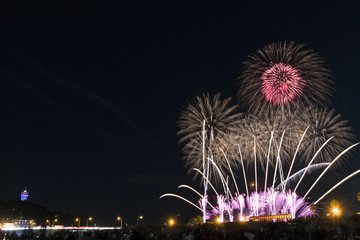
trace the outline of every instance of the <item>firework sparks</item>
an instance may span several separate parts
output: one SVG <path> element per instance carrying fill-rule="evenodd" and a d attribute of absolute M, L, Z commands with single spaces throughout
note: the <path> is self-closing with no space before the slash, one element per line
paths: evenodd
<path fill-rule="evenodd" d="M 305 201 L 305 197 L 311 190 L 330 167 L 335 162 L 341 157 L 358 144 L 354 144 L 343 151 L 334 159 L 332 163 L 325 163 L 311 164 L 314 160 L 327 144 L 334 137 L 331 137 L 319 148 L 309 163 L 306 167 L 289 176 L 290 171 L 285 180 L 281 180 L 277 187 L 275 187 L 276 179 L 276 172 L 284 176 L 283 170 L 279 168 L 281 159 L 278 155 L 277 162 L 274 168 L 273 186 L 266 189 L 245 194 L 236 193 L 234 198 L 230 192 L 228 176 L 224 176 L 225 169 L 220 169 L 213 160 L 208 159 L 214 166 L 224 187 L 224 194 L 218 194 L 212 185 L 211 186 L 216 194 L 217 205 L 211 205 L 208 201 L 208 195 L 202 195 L 192 188 L 186 185 L 179 186 L 188 188 L 200 196 L 199 205 L 191 204 L 203 212 L 204 220 L 208 219 L 212 216 L 219 216 L 221 222 L 228 221 L 232 222 L 235 219 L 243 219 L 248 220 L 252 217 L 257 217 L 275 215 L 289 215 L 292 219 L 307 216 L 313 215 L 311 208 L 311 204 Z M 306 174 L 310 174 L 310 170 L 315 170 L 326 167 L 326 168 L 310 188 L 303 198 L 296 193 L 296 190 Z M 360 169 L 341 181 L 332 188 L 314 203 L 315 205 L 326 195 L 348 179 L 360 173 Z M 190 203 L 188 200 L 178 195 L 167 193 L 160 198 L 167 196 L 180 198 Z M 293 190 L 285 187 L 290 182 L 297 182 L 296 186 Z M 233 175 L 230 164 L 226 170 Z M 304 130 L 303 136 L 308 131 Z M 299 144 L 303 141 L 301 137 Z M 246 175 L 243 167 L 243 174 Z M 235 184 L 235 177 L 232 178 Z M 194 169 L 202 174 L 198 169 Z M 282 151 L 279 149 L 278 154 Z M 257 145 L 254 140 L 254 145 Z M 280 148 L 282 144 L 280 143 Z"/>
<path fill-rule="evenodd" d="M 334 109 L 320 108 L 309 108 L 297 111 L 298 124 L 303 128 L 309 126 L 308 134 L 305 137 L 300 151 L 305 160 L 309 161 L 311 157 L 323 143 L 331 137 L 335 137 L 329 142 L 319 154 L 318 161 L 325 162 L 323 161 L 329 162 L 336 156 L 346 148 L 346 146 L 353 144 L 354 135 L 348 121 L 343 119 L 341 115 L 336 113 Z"/>
<path fill-rule="evenodd" d="M 194 170 L 196 175 L 202 176 L 204 187 L 204 195 L 184 184 L 178 187 L 191 190 L 200 197 L 199 206 L 178 195 L 168 193 L 160 197 L 176 197 L 191 204 L 202 212 L 204 224 L 211 215 L 218 216 L 221 221 L 245 220 L 270 217 L 275 221 L 278 216 L 288 219 L 312 215 L 316 212 L 312 208 L 324 197 L 348 179 L 360 173 L 360 169 L 342 180 L 311 205 L 304 199 L 327 171 L 359 143 L 349 146 L 354 138 L 352 130 L 347 121 L 342 119 L 340 115 L 321 106 L 328 103 L 334 89 L 330 74 L 324 61 L 312 50 L 305 49 L 304 45 L 297 45 L 293 42 L 287 43 L 271 44 L 251 55 L 244 65 L 244 70 L 238 81 L 238 99 L 249 110 L 245 116 L 237 111 L 237 107 L 230 105 L 231 98 L 222 100 L 219 93 L 214 96 L 207 94 L 195 98 L 194 104 L 189 104 L 182 113 L 178 122 L 180 129 L 178 133 L 181 137 L 179 143 L 184 144 L 183 148 L 187 167 Z M 325 168 L 303 197 L 297 194 L 297 190 L 305 175 L 321 168 Z M 257 166 L 261 165 L 265 176 L 264 188 L 258 187 L 258 181 L 264 182 Z M 235 180 L 241 180 L 243 175 L 246 194 L 242 193 Z M 255 186 L 254 192 L 249 192 L 248 180 L 254 177 L 256 182 L 249 185 Z M 223 187 L 223 193 L 219 194 L 212 181 Z M 243 162 L 254 169 L 248 174 Z M 211 190 L 216 194 L 216 199 L 210 195 Z M 211 205 L 210 200 L 215 200 L 216 204 Z M 235 196 L 231 194 L 235 188 Z M 233 180 L 233 187 L 229 181 Z"/>
<path fill-rule="evenodd" d="M 265 100 L 269 102 L 274 106 L 280 106 L 295 101 L 299 99 L 302 93 L 303 85 L 304 85 L 303 80 L 300 76 L 299 72 L 291 66 L 283 63 L 276 63 L 266 70 L 261 77 L 262 83 L 261 91 L 265 97 Z"/>
<path fill-rule="evenodd" d="M 326 68 L 326 64 L 320 56 L 312 50 L 305 49 L 305 45 L 297 45 L 293 42 L 285 43 L 275 43 L 268 45 L 249 56 L 248 60 L 243 63 L 243 71 L 238 80 L 238 85 L 239 89 L 237 95 L 240 103 L 246 105 L 251 112 L 259 112 L 271 106 L 288 106 L 302 104 L 307 106 L 320 105 L 326 104 L 331 96 L 334 89 L 329 70 Z"/>
<path fill-rule="evenodd" d="M 223 139 L 228 143 L 227 154 L 234 159 L 238 159 L 240 147 L 247 166 L 255 164 L 253 160 L 254 154 L 254 146 L 256 149 L 256 160 L 263 167 L 268 163 L 273 164 L 277 157 L 281 138 L 284 133 L 282 148 L 281 146 L 281 156 L 284 160 L 289 161 L 297 145 L 297 141 L 301 138 L 301 134 L 295 135 L 300 131 L 296 125 L 296 120 L 293 115 L 284 114 L 279 110 L 274 109 L 265 114 L 258 115 L 248 114 L 243 117 L 243 118 L 235 120 L 232 132 L 227 134 Z"/>
<path fill-rule="evenodd" d="M 220 93 L 213 96 L 207 93 L 202 96 L 197 96 L 193 104 L 189 104 L 181 114 L 178 123 L 180 129 L 177 134 L 181 136 L 179 143 L 184 143 L 183 151 L 185 154 L 186 165 L 191 173 L 192 168 L 205 169 L 202 159 L 210 158 L 215 160 L 220 167 L 227 166 L 226 158 L 224 159 L 220 148 L 226 151 L 227 147 L 227 143 L 223 140 L 227 133 L 233 131 L 233 126 L 231 123 L 241 116 L 237 111 L 237 105 L 230 106 L 231 98 L 221 99 Z"/>

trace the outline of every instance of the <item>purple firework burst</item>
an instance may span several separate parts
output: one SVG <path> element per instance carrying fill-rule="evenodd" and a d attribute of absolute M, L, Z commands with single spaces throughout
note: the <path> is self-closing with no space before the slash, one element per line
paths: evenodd
<path fill-rule="evenodd" d="M 244 196 L 244 193 L 233 198 L 228 201 L 224 196 L 220 195 L 217 198 L 217 204 L 219 204 L 205 214 L 207 215 L 220 216 L 219 221 L 224 223 L 225 219 L 231 222 L 241 220 L 239 221 L 247 220 L 251 217 L 267 216 L 283 214 L 291 214 L 291 219 L 313 215 L 310 206 L 312 205 L 305 201 L 305 199 L 290 190 L 286 191 L 281 191 L 270 188 L 266 191 L 258 192 L 253 192 L 248 196 Z"/>
<path fill-rule="evenodd" d="M 303 80 L 300 76 L 299 72 L 291 66 L 283 63 L 276 63 L 269 68 L 265 70 L 261 77 L 262 83 L 261 91 L 265 97 L 266 101 L 270 102 L 274 106 L 280 106 L 295 101 L 299 99 L 302 93 L 303 85 L 304 85 Z"/>

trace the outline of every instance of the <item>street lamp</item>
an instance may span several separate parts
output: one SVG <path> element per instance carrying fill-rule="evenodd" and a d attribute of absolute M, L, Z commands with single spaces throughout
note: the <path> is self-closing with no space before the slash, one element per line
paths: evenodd
<path fill-rule="evenodd" d="M 90 221 L 94 220 L 92 219 L 94 218 L 91 217 L 87 218 L 87 221 L 86 226 L 88 227 L 89 220 Z"/>
<path fill-rule="evenodd" d="M 175 223 L 176 222 L 172 219 L 169 219 L 169 223 L 168 221 L 169 225 L 170 226 L 172 227 Z"/>
<path fill-rule="evenodd" d="M 46 223 L 50 228 L 51 224 L 50 226 L 50 220 L 48 219 L 46 219 Z"/>
<path fill-rule="evenodd" d="M 76 218 L 75 221 L 78 222 L 78 227 L 80 227 L 80 219 L 78 218 Z"/>
<path fill-rule="evenodd" d="M 122 229 L 122 219 L 119 215 L 117 218 L 117 221 L 120 221 L 120 229 Z"/>
<path fill-rule="evenodd" d="M 332 210 L 332 212 L 335 216 L 339 216 L 341 213 L 340 209 L 336 207 L 335 206 Z"/>
<path fill-rule="evenodd" d="M 141 217 L 140 215 L 137 219 L 137 226 L 139 226 L 139 220 L 142 220 L 143 218 L 142 214 Z"/>
<path fill-rule="evenodd" d="M 52 223 L 53 227 L 58 220 L 56 217 L 53 221 L 53 225 Z"/>
<path fill-rule="evenodd" d="M 341 215 L 341 211 L 339 202 L 336 200 L 332 200 L 330 203 L 331 216 L 332 215 L 333 215 L 337 217 L 337 216 Z"/>

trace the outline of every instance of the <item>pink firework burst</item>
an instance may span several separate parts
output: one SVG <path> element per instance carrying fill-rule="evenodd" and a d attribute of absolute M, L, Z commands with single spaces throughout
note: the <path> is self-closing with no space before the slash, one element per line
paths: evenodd
<path fill-rule="evenodd" d="M 303 80 L 300 76 L 299 72 L 294 68 L 290 65 L 282 63 L 278 63 L 274 64 L 264 72 L 260 78 L 262 81 L 261 93 L 265 96 L 266 101 L 270 102 L 274 106 L 278 106 L 287 104 L 293 102 L 299 98 L 302 93 L 303 85 L 304 85 Z"/>

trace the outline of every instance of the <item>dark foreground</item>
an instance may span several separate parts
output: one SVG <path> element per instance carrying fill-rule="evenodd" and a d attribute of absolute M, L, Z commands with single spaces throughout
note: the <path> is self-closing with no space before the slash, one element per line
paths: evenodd
<path fill-rule="evenodd" d="M 360 239 L 360 216 L 353 216 L 349 217 L 329 218 L 321 218 L 303 219 L 289 223 L 261 223 L 255 222 L 218 224 L 208 223 L 204 225 L 192 226 L 142 226 L 139 228 L 129 228 L 120 230 L 96 231 L 50 231 L 45 229 L 38 231 L 26 230 L 19 237 L 16 233 L 0 232 L 0 238 L 6 240 L 23 240 L 27 239 L 36 240 L 103 240 L 107 239 L 118 240 L 151 240 L 155 239 L 172 240 L 231 240 L 236 239 L 247 240 L 281 240 L 305 240 L 309 239 L 320 240 L 324 239 L 328 240 L 339 239 Z"/>

